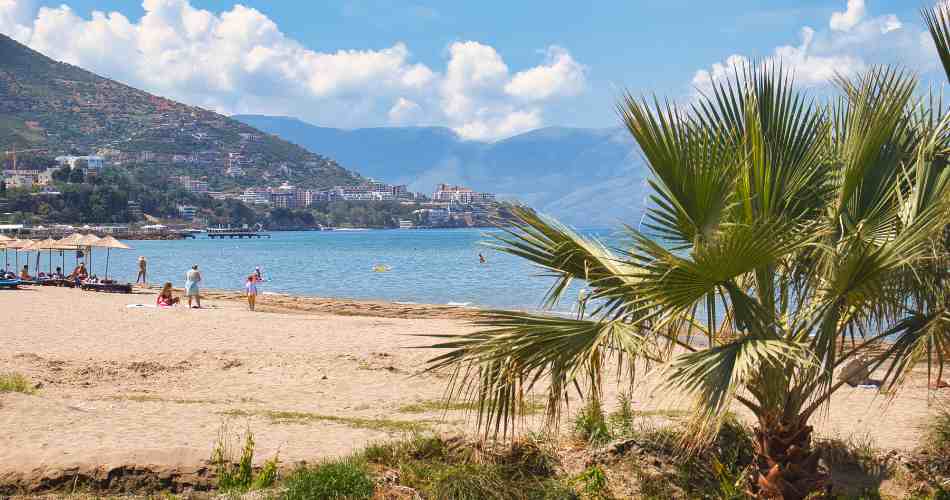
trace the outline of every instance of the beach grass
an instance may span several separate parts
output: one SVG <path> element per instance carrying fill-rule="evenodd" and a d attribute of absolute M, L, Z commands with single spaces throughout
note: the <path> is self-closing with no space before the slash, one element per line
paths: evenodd
<path fill-rule="evenodd" d="M 260 411 L 254 410 L 231 410 L 220 413 L 232 417 L 265 417 L 273 423 L 284 424 L 301 424 L 325 422 L 342 424 L 355 428 L 367 429 L 390 433 L 418 432 L 430 429 L 432 425 L 440 423 L 440 421 L 427 419 L 413 420 L 402 420 L 383 418 L 372 418 L 350 417 L 335 415 L 326 415 L 308 412 L 264 410 Z"/>
<path fill-rule="evenodd" d="M 227 401 L 208 399 L 171 398 L 166 398 L 159 396 L 147 394 L 132 394 L 128 395 L 118 395 L 110 396 L 104 399 L 116 401 L 128 401 L 141 403 L 152 402 L 163 402 L 179 404 L 222 404 L 227 403 Z"/>
<path fill-rule="evenodd" d="M 8 373 L 0 373 L 0 393 L 9 392 L 14 392 L 26 394 L 33 394 L 37 391 L 35 387 L 28 378 L 21 374 L 16 372 L 12 372 Z"/>
<path fill-rule="evenodd" d="M 476 411 L 478 407 L 476 402 L 468 401 L 447 401 L 444 399 L 429 399 L 427 400 L 422 400 L 400 406 L 397 411 L 401 413 L 438 413 L 452 411 Z M 536 400 L 530 400 L 525 403 L 523 412 L 527 415 L 537 414 L 543 412 L 545 408 L 544 404 Z"/>
<path fill-rule="evenodd" d="M 364 462 L 352 458 L 328 461 L 314 467 L 308 467 L 300 468 L 291 473 L 283 483 L 284 490 L 281 496 L 281 500 L 338 499 L 359 500 L 372 498 L 375 490 L 375 484 Z"/>

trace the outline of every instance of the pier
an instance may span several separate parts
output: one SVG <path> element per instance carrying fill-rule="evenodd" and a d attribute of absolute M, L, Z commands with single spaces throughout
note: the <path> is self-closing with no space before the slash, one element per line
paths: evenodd
<path fill-rule="evenodd" d="M 246 229 L 212 229 L 208 228 L 207 235 L 209 239 L 222 239 L 226 238 L 230 239 L 239 238 L 237 239 L 250 238 L 269 238 L 272 236 L 268 233 L 262 232 L 258 230 Z"/>

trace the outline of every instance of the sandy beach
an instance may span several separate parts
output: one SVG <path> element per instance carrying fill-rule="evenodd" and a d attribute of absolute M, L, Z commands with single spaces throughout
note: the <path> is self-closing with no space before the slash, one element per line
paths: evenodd
<path fill-rule="evenodd" d="M 130 295 L 111 295 L 47 287 L 33 287 L 15 291 L 0 291 L 0 308 L 3 312 L 0 372 L 21 372 L 40 386 L 35 394 L 0 393 L 0 483 L 29 489 L 82 471 L 101 475 L 117 468 L 140 468 L 184 477 L 200 473 L 223 422 L 240 431 L 249 428 L 254 432 L 259 462 L 278 454 L 285 464 L 348 453 L 372 441 L 399 435 L 414 425 L 450 432 L 467 429 L 463 412 L 449 412 L 441 422 L 441 411 L 410 409 L 407 405 L 436 401 L 442 395 L 446 380 L 434 374 L 419 374 L 434 351 L 414 348 L 433 342 L 415 335 L 460 334 L 471 331 L 472 310 L 441 307 L 263 295 L 259 312 L 249 312 L 233 293 L 208 293 L 202 310 L 152 308 L 154 291 L 143 291 Z M 914 448 L 929 410 L 924 379 L 917 377 L 892 402 L 868 389 L 845 389 L 836 396 L 830 414 L 815 422 L 821 436 L 870 438 L 883 449 Z M 657 402 L 644 390 L 633 398 L 638 409 L 656 408 Z"/>

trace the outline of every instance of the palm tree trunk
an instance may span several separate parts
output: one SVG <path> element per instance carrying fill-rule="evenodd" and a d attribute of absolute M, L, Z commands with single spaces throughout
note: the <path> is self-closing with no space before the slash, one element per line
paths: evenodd
<path fill-rule="evenodd" d="M 828 492 L 830 484 L 830 476 L 819 463 L 819 453 L 812 449 L 812 427 L 799 419 L 787 423 L 777 418 L 760 419 L 759 424 L 754 430 L 755 436 L 754 444 L 756 455 L 757 476 L 752 487 L 752 493 L 757 498 L 792 500 L 803 499 L 816 492 Z"/>

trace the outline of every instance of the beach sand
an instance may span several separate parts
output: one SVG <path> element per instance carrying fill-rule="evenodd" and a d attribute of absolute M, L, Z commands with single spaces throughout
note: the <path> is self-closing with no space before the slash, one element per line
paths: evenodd
<path fill-rule="evenodd" d="M 154 290 L 124 296 L 46 287 L 33 287 L 15 291 L 1 291 L 0 372 L 20 372 L 41 386 L 36 394 L 0 393 L 0 484 L 18 484 L 25 488 L 80 470 L 101 471 L 130 465 L 157 470 L 196 470 L 208 459 L 223 422 L 238 432 L 250 428 L 257 443 L 257 463 L 278 454 L 285 464 L 346 454 L 370 442 L 401 435 L 411 423 L 450 432 L 472 429 L 463 412 L 449 412 L 439 424 L 442 412 L 404 412 L 404 405 L 440 399 L 446 383 L 445 377 L 420 373 L 435 350 L 413 349 L 433 342 L 420 336 L 471 332 L 472 311 L 464 309 L 266 295 L 261 297 L 260 312 L 250 312 L 235 293 L 210 293 L 203 302 L 205 309 L 133 307 L 129 304 L 154 304 Z M 878 447 L 907 450 L 915 446 L 929 410 L 924 378 L 916 377 L 891 404 L 871 390 L 846 388 L 836 396 L 829 415 L 815 420 L 819 435 L 845 438 L 869 436 Z M 643 391 L 633 395 L 636 409 L 655 409 L 660 402 Z"/>

